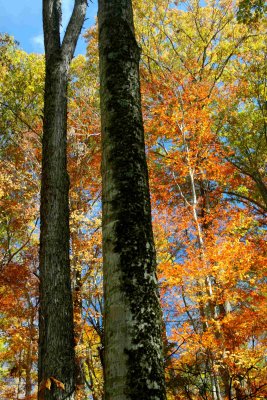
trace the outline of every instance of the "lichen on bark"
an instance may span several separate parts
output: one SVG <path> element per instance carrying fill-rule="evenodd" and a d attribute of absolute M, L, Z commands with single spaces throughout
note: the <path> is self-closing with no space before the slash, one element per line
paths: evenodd
<path fill-rule="evenodd" d="M 147 166 L 146 161 L 139 78 L 139 68 L 140 50 L 135 39 L 131 1 L 127 0 L 104 1 L 99 0 L 99 42 L 100 62 L 102 142 L 103 155 L 102 162 L 103 192 L 103 247 L 104 269 L 105 323 L 105 400 L 144 399 L 148 400 L 165 399 L 164 377 L 162 355 L 162 337 L 161 312 L 157 285 L 155 252 L 152 229 Z"/>

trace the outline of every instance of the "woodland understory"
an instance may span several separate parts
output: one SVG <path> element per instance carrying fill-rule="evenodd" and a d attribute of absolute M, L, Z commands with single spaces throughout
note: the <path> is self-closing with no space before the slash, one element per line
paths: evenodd
<path fill-rule="evenodd" d="M 237 16 L 237 5 L 230 0 L 200 2 L 196 0 L 182 2 L 163 0 L 135 0 L 133 4 L 137 40 L 142 50 L 140 69 L 142 104 L 152 208 L 153 228 L 157 254 L 157 268 L 164 321 L 163 333 L 165 372 L 168 400 L 262 400 L 267 397 L 266 337 L 267 195 L 266 165 L 267 161 L 267 15 L 248 20 Z M 25 53 L 11 36 L 0 34 L 0 328 L 0 396 L 2 400 L 35 400 L 37 396 L 38 297 L 38 270 L 41 149 L 44 78 L 44 56 Z M 70 250 L 74 314 L 76 363 L 79 371 L 79 380 L 75 400 L 103 400 L 103 306 L 101 228 L 101 161 L 97 26 L 92 26 L 85 35 L 88 44 L 86 56 L 79 55 L 72 61 L 69 79 L 68 118 L 68 170 L 70 177 Z"/>

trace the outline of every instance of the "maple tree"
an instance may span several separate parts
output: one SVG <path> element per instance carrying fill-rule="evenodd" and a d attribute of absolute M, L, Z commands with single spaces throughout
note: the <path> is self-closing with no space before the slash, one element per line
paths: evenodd
<path fill-rule="evenodd" d="M 229 62 L 233 54 L 244 55 L 237 44 L 245 43 L 249 38 L 246 32 L 246 27 L 241 29 L 236 23 L 236 33 L 241 32 L 223 53 L 220 48 L 222 42 L 218 41 L 214 32 L 210 32 L 222 61 L 211 68 L 210 59 L 215 59 L 216 49 L 205 48 L 208 42 L 197 48 L 197 37 L 206 39 L 207 27 L 211 26 L 217 31 L 218 25 L 207 20 L 204 23 L 204 10 L 199 8 L 196 3 L 192 4 L 188 18 L 192 18 L 192 25 L 187 21 L 183 30 L 184 10 L 178 11 L 182 17 L 183 21 L 174 19 L 175 28 L 171 37 L 170 23 L 170 14 L 176 15 L 173 9 L 162 8 L 162 25 L 168 26 L 164 42 L 164 29 L 159 23 L 160 5 L 154 21 L 151 17 L 154 11 L 149 9 L 141 10 L 150 22 L 144 29 L 145 35 L 144 45 L 150 42 L 147 38 L 148 33 L 152 35 L 151 42 L 162 43 L 170 43 L 171 55 L 167 58 L 168 51 L 153 53 L 144 51 L 144 75 L 146 90 L 143 94 L 149 99 L 143 110 L 147 116 L 148 142 L 151 147 L 151 154 L 148 160 L 155 160 L 151 166 L 151 174 L 155 173 L 155 184 L 152 188 L 156 211 L 162 202 L 160 217 L 166 209 L 166 204 L 170 203 L 168 224 L 175 227 L 170 233 L 168 262 L 163 263 L 162 280 L 165 273 L 169 271 L 166 282 L 176 282 L 168 304 L 168 309 L 172 310 L 175 299 L 174 289 L 178 291 L 177 296 L 182 305 L 174 315 L 186 315 L 190 327 L 212 332 L 223 338 L 212 321 L 222 319 L 222 314 L 228 313 L 231 308 L 228 299 L 224 302 L 216 297 L 218 279 L 210 269 L 213 264 L 209 258 L 218 246 L 214 229 L 217 225 L 218 232 L 217 237 L 222 240 L 223 217 L 219 212 L 221 206 L 228 219 L 224 224 L 230 223 L 229 217 L 234 218 L 233 204 L 227 206 L 226 198 L 222 196 L 219 202 L 220 192 L 228 184 L 237 192 L 242 190 L 241 175 L 228 161 L 234 143 L 223 146 L 226 140 L 220 141 L 219 128 L 224 126 L 224 121 L 220 120 L 221 126 L 214 124 L 214 105 L 218 106 L 221 94 L 219 90 L 224 81 L 229 84 L 229 75 L 233 64 Z M 220 352 L 208 350 L 206 359 L 200 357 L 199 380 L 195 379 L 194 395 L 206 396 L 210 395 L 215 398 L 235 395 L 229 392 L 229 383 L 233 378 L 225 374 L 226 367 L 215 369 L 213 357 Z M 176 378 L 177 383 L 181 382 L 181 390 L 186 381 L 190 387 L 194 382 L 193 376 L 197 376 L 197 369 L 189 380 L 190 369 Z M 190 276 L 192 281 L 186 281 L 180 294 L 181 277 L 186 266 L 191 266 L 186 276 Z M 225 30 L 219 29 L 220 39 L 227 31 L 227 24 L 233 23 L 226 12 L 227 20 L 220 19 Z M 184 58 L 186 46 L 185 39 L 189 38 L 190 65 Z M 177 281 L 173 278 L 177 258 L 183 266 L 178 269 Z M 239 382 L 235 382 L 236 396 L 242 396 Z M 237 218 L 245 219 L 246 212 L 236 212 Z M 179 48 L 178 33 L 183 36 L 182 49 Z M 264 256 L 264 248 L 256 246 L 258 253 Z M 192 59 L 193 45 L 196 53 L 196 65 Z M 213 16 L 223 10 L 211 8 Z M 190 397 L 190 389 L 186 388 L 184 395 Z M 158 81 L 154 78 L 160 69 L 160 77 Z M 201 373 L 206 370 L 206 379 L 201 378 Z M 228 179 L 229 173 L 235 175 L 235 179 Z M 252 233 L 254 221 L 251 226 L 246 228 Z M 227 270 L 237 267 L 230 263 Z M 181 215 L 181 210 L 184 206 L 186 213 Z M 235 246 L 244 239 L 238 238 Z M 253 396 L 258 391 L 255 384 Z M 245 229 L 236 227 L 245 234 Z M 191 357 L 196 364 L 196 359 L 191 353 Z M 222 271 L 218 268 L 217 273 L 221 275 Z M 263 285 L 260 293 L 265 293 Z M 179 329 L 177 337 L 183 333 Z M 228 153 L 227 160 L 225 151 L 227 147 Z M 155 29 L 149 32 L 155 23 Z M 260 389 L 260 373 L 258 383 Z M 251 205 L 247 203 L 249 211 Z M 199 305 L 196 309 L 194 303 Z M 183 58 L 178 58 L 183 53 Z M 162 169 L 165 164 L 167 169 Z M 212 237 L 210 231 L 214 231 Z"/>
<path fill-rule="evenodd" d="M 175 225 L 174 230 L 169 232 L 169 252 L 162 264 L 163 298 L 171 319 L 179 318 L 178 328 L 172 323 L 174 333 L 171 337 L 174 347 L 177 336 L 176 360 L 172 361 L 169 376 L 170 382 L 177 385 L 172 389 L 175 396 L 206 398 L 210 396 L 215 399 L 261 395 L 260 391 L 265 390 L 261 383 L 262 375 L 250 372 L 264 356 L 262 352 L 253 366 L 246 367 L 241 355 L 242 351 L 225 347 L 225 334 L 222 328 L 226 328 L 228 319 L 234 318 L 236 326 L 245 311 L 241 305 L 237 306 L 228 291 L 229 282 L 222 279 L 224 267 L 228 277 L 233 270 L 233 291 L 240 292 L 237 288 L 241 283 L 238 278 L 243 266 L 249 268 L 248 260 L 239 256 L 242 262 L 236 266 L 236 258 L 228 261 L 223 240 L 233 241 L 227 230 L 232 225 L 236 233 L 235 249 L 243 253 L 246 242 L 248 254 L 252 254 L 253 232 L 258 231 L 250 217 L 246 218 L 246 213 L 228 203 L 220 193 L 229 181 L 234 193 L 241 190 L 240 172 L 233 163 L 232 156 L 226 158 L 225 146 L 230 154 L 236 142 L 224 146 L 225 140 L 221 143 L 219 133 L 223 135 L 226 126 L 221 119 L 219 125 L 214 124 L 214 104 L 218 107 L 221 94 L 219 90 L 224 81 L 229 85 L 230 61 L 233 54 L 243 54 L 237 44 L 245 43 L 250 36 L 236 24 L 236 33 L 241 32 L 223 53 L 216 36 L 218 26 L 208 19 L 204 21 L 204 9 L 200 10 L 198 3 L 190 3 L 188 17 L 192 19 L 194 31 L 188 20 L 186 24 L 187 30 L 183 30 L 184 11 L 162 8 L 165 26 L 169 27 L 165 37 L 171 44 L 171 52 L 177 55 L 176 61 L 172 56 L 166 58 L 166 52 L 153 55 L 144 65 L 145 82 L 149 85 L 144 94 L 148 99 L 145 109 L 147 129 L 149 133 L 148 142 L 151 147 L 151 174 L 155 173 L 155 210 L 162 203 L 161 214 L 169 203 L 168 213 L 170 217 L 168 224 Z M 259 278 L 258 289 L 261 294 L 257 301 L 259 314 L 264 310 L 264 282 Z M 176 12 L 183 17 L 183 21 L 174 19 L 175 28 L 171 37 L 170 16 Z M 206 30 L 209 26 L 216 31 L 210 32 L 216 47 L 210 51 Z M 230 22 L 229 13 L 224 13 L 229 21 L 220 20 L 224 29 L 219 29 L 220 37 L 227 33 L 227 26 Z M 186 64 L 185 51 L 185 39 L 189 38 L 190 64 Z M 255 244 L 256 253 L 265 260 L 264 248 Z M 213 68 L 210 61 L 219 49 L 220 58 Z M 164 35 L 164 29 L 155 23 L 156 28 L 152 35 Z M 212 8 L 207 10 L 206 18 L 222 11 Z M 232 353 L 229 360 L 237 359 L 231 366 L 224 355 L 224 351 Z M 176 33 L 184 34 L 181 51 Z M 239 343 L 241 347 L 250 341 L 250 334 Z M 246 281 L 251 272 L 243 273 L 241 281 Z M 195 65 L 191 55 L 193 44 L 195 51 Z M 199 35 L 204 44 L 197 47 Z M 154 79 L 160 67 L 160 79 Z M 246 372 L 251 383 L 249 388 L 246 379 Z M 235 175 L 235 179 L 228 179 L 229 173 Z M 182 58 L 176 67 L 177 59 L 182 53 Z M 150 20 L 152 15 L 146 9 L 146 14 Z M 234 125 L 230 124 L 234 138 Z M 218 267 L 223 257 L 222 269 Z M 249 359 L 253 359 L 253 350 Z M 177 278 L 174 272 L 177 267 Z M 260 271 L 263 265 L 259 263 Z"/>

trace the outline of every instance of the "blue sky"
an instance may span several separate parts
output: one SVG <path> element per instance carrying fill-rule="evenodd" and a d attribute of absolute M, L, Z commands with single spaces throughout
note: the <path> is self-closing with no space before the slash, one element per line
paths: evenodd
<path fill-rule="evenodd" d="M 7 33 L 15 37 L 15 39 L 19 42 L 22 49 L 28 52 L 44 53 L 42 27 L 42 0 L 0 0 L 0 33 Z M 88 5 L 86 20 L 83 28 L 82 33 L 90 26 L 94 23 L 97 12 L 97 0 L 88 1 L 89 7 Z M 63 18 L 63 32 L 72 11 L 74 0 L 62 0 Z M 86 46 L 83 37 L 82 39 L 81 35 L 76 50 L 76 54 L 84 54 Z"/>

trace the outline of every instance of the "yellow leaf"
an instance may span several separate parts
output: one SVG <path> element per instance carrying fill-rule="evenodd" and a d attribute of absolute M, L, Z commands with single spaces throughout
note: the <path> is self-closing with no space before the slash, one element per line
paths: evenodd
<path fill-rule="evenodd" d="M 50 378 L 47 378 L 45 381 L 43 380 L 40 385 L 39 389 L 39 393 L 40 392 L 46 389 L 51 390 L 51 383 L 52 383 Z"/>
<path fill-rule="evenodd" d="M 63 391 L 65 388 L 64 383 L 60 381 L 53 377 L 51 377 L 51 380 L 56 384 L 57 388 L 61 388 Z"/>
<path fill-rule="evenodd" d="M 45 388 L 48 388 L 46 389 L 51 390 L 51 380 L 52 379 L 48 378 L 45 383 Z"/>

